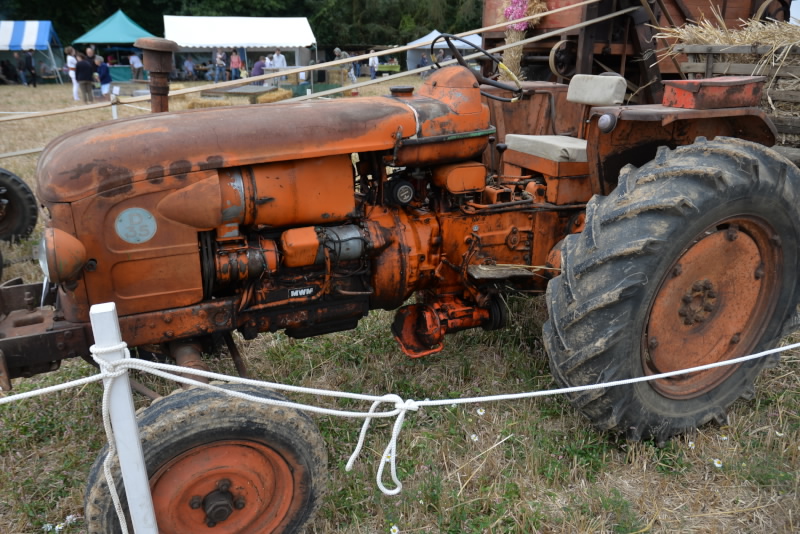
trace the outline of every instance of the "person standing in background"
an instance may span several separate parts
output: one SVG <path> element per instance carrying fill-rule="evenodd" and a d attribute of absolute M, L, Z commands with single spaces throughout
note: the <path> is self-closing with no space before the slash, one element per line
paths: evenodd
<path fill-rule="evenodd" d="M 66 62 L 68 73 L 73 85 L 73 99 L 76 101 L 80 101 L 80 87 L 76 78 L 76 67 L 77 61 L 74 48 L 70 46 L 65 48 Z"/>
<path fill-rule="evenodd" d="M 109 66 L 104 62 L 104 58 L 101 56 L 95 56 L 96 74 L 100 83 L 101 94 L 104 100 L 110 100 L 110 88 L 112 80 L 110 73 Z"/>
<path fill-rule="evenodd" d="M 86 49 L 86 58 L 92 67 L 95 73 L 97 72 L 97 67 L 95 61 L 95 51 L 94 47 L 90 45 Z"/>
<path fill-rule="evenodd" d="M 223 82 L 226 81 L 226 68 L 227 58 L 225 52 L 221 50 L 217 50 L 214 56 L 215 73 L 214 78 L 214 83 L 218 83 L 218 82 L 221 77 Z"/>
<path fill-rule="evenodd" d="M 345 71 L 346 69 L 347 76 L 351 83 L 356 83 L 357 81 L 353 71 L 353 67 L 352 62 L 341 66 Z M 334 49 L 335 60 L 347 59 L 350 57 L 348 53 L 343 51 L 338 47 Z"/>
<path fill-rule="evenodd" d="M 20 56 L 18 52 L 14 52 L 13 54 L 15 62 L 15 67 L 17 70 L 21 85 L 27 86 L 27 82 L 25 72 L 25 66 L 24 59 Z"/>
<path fill-rule="evenodd" d="M 195 67 L 194 63 L 189 55 L 187 56 L 183 64 L 184 71 L 188 80 L 193 80 L 196 78 Z"/>
<path fill-rule="evenodd" d="M 142 79 L 143 75 L 143 65 L 141 60 L 137 54 L 133 53 L 129 57 L 129 61 L 131 69 L 132 75 L 132 79 L 137 80 Z"/>
<path fill-rule="evenodd" d="M 35 89 L 37 87 L 36 72 L 36 68 L 34 56 L 34 49 L 29 49 L 24 58 L 24 70 L 27 81 L 28 87 L 32 84 Z"/>
<path fill-rule="evenodd" d="M 368 62 L 370 73 L 370 79 L 376 79 L 378 66 L 379 65 L 379 61 L 377 56 L 370 57 Z M 372 49 L 369 53 L 374 54 L 376 50 Z"/>
<path fill-rule="evenodd" d="M 231 75 L 231 79 L 234 80 L 240 79 L 240 74 L 242 66 L 241 58 L 236 50 L 231 51 L 230 63 Z"/>
<path fill-rule="evenodd" d="M 94 73 L 92 66 L 87 60 L 85 55 L 81 53 L 77 53 L 76 74 L 76 78 L 79 84 L 84 103 L 89 104 L 93 103 L 93 95 Z"/>
<path fill-rule="evenodd" d="M 253 66 L 251 71 L 250 76 L 260 76 L 264 74 L 264 70 L 266 63 L 266 56 L 260 56 Z M 252 85 L 259 85 L 259 86 L 263 85 L 263 80 L 258 80 L 254 82 L 253 81 Z"/>

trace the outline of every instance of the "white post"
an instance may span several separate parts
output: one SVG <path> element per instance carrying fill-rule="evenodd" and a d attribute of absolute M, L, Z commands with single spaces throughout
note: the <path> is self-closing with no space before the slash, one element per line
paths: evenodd
<path fill-rule="evenodd" d="M 149 483 L 136 421 L 128 374 L 104 380 L 104 387 L 109 388 L 110 417 L 131 519 L 135 534 L 158 534 Z M 90 318 L 96 346 L 101 348 L 119 345 L 122 340 L 114 302 L 93 305 L 90 310 Z M 125 358 L 125 351 L 121 349 L 108 353 L 97 356 L 110 362 Z"/>
<path fill-rule="evenodd" d="M 118 118 L 117 107 L 117 103 L 118 97 L 120 93 L 120 89 L 119 86 L 112 86 L 111 94 L 110 95 L 112 114 L 112 119 L 116 120 Z"/>

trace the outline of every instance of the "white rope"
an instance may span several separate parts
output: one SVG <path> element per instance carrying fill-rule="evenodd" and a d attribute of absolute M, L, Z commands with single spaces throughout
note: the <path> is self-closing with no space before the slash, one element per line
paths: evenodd
<path fill-rule="evenodd" d="M 0 399 L 0 405 L 15 401 L 76 387 L 108 378 L 112 379 L 123 375 L 131 368 L 181 383 L 204 388 L 237 398 L 263 404 L 296 409 L 319 414 L 364 419 L 358 441 L 346 467 L 347 472 L 352 469 L 363 448 L 371 421 L 376 418 L 396 417 L 390 439 L 380 460 L 376 476 L 377 487 L 386 495 L 398 495 L 403 489 L 396 470 L 397 444 L 407 411 L 418 411 L 421 407 L 459 404 L 484 403 L 572 393 L 639 383 L 743 363 L 773 354 L 800 348 L 800 343 L 785 346 L 733 359 L 675 371 L 608 382 L 548 390 L 465 398 L 417 401 L 412 399 L 404 399 L 396 394 L 370 395 L 288 385 L 242 378 L 168 364 L 144 361 L 127 357 L 113 362 L 95 358 L 100 366 L 99 374 L 58 385 L 6 397 Z M 207 384 L 182 375 L 191 375 L 210 379 L 269 388 L 274 390 L 336 398 L 372 402 L 371 408 L 365 412 L 325 408 L 302 403 L 265 398 L 225 389 L 213 384 Z M 114 449 L 111 424 L 107 420 L 107 397 L 104 393 L 103 402 L 104 425 L 109 443 L 109 452 L 106 462 L 113 457 Z M 93 355 L 116 351 L 126 347 L 124 342 L 117 346 L 100 348 L 95 346 L 90 347 Z M 387 488 L 382 481 L 387 462 L 390 467 L 390 474 L 395 488 Z M 116 493 L 108 465 L 104 467 L 112 496 Z M 390 404 L 393 409 L 382 411 L 377 410 L 382 404 Z M 118 508 L 118 496 L 114 505 Z"/>

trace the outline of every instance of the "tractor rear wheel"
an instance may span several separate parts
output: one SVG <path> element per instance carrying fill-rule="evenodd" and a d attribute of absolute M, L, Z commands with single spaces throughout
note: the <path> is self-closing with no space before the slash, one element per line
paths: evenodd
<path fill-rule="evenodd" d="M 618 186 L 608 197 L 595 197 L 588 203 L 585 231 L 566 237 L 562 251 L 562 273 L 549 284 L 546 297 L 550 315 L 543 332 L 553 375 L 563 386 L 577 386 L 650 375 L 732 359 L 772 347 L 797 323 L 800 222 L 800 171 L 791 163 L 765 147 L 729 137 L 710 141 L 700 138 L 695 144 L 671 150 L 662 147 L 654 160 L 638 169 L 628 166 L 621 173 Z M 738 398 L 752 396 L 754 380 L 764 367 L 778 363 L 778 354 L 741 363 L 655 381 L 580 392 L 570 396 L 571 403 L 601 429 L 619 429 L 631 439 L 652 438 L 659 442 L 712 420 L 724 423 L 728 406 Z"/>
<path fill-rule="evenodd" d="M 294 409 L 258 404 L 201 388 L 196 388 L 159 399 L 139 415 L 139 428 L 159 532 L 165 534 L 216 532 L 243 534 L 296 532 L 309 520 L 321 501 L 327 458 L 323 440 L 316 426 L 307 415 Z M 120 533 L 121 529 L 104 475 L 103 464 L 108 452 L 105 448 L 97 458 L 90 473 L 85 500 L 85 513 L 89 534 Z M 279 395 L 249 386 L 233 385 L 225 388 L 255 396 L 283 400 Z M 126 515 L 128 514 L 118 460 L 112 470 Z"/>

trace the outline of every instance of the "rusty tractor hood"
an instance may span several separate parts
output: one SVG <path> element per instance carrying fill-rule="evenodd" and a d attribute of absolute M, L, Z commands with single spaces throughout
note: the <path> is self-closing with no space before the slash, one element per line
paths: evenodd
<path fill-rule="evenodd" d="M 389 96 L 215 108 L 149 115 L 89 126 L 65 134 L 52 141 L 43 152 L 38 165 L 38 198 L 44 202 L 71 202 L 94 195 L 131 187 L 133 183 L 196 171 L 286 160 L 293 160 L 349 153 L 391 149 L 401 140 L 480 131 L 489 128 L 488 112 L 480 97 L 471 74 L 461 67 L 449 67 L 433 73 L 416 95 L 393 97 Z"/>

